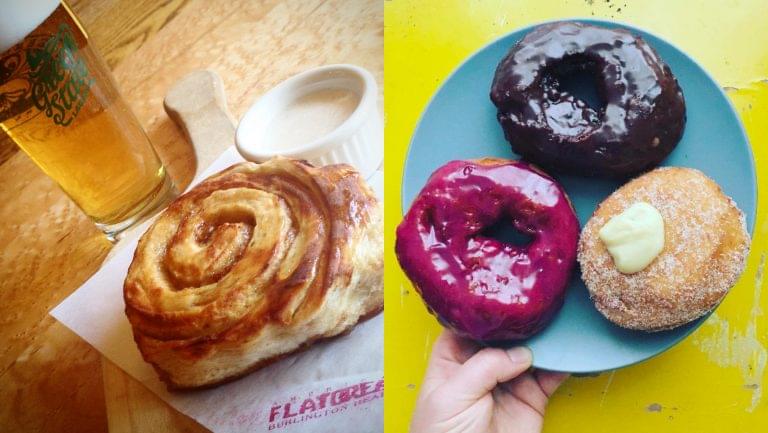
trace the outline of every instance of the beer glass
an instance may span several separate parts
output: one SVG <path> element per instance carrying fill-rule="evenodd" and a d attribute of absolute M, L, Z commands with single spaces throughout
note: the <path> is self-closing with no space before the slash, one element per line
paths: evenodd
<path fill-rule="evenodd" d="M 172 182 L 138 121 L 119 94 L 106 65 L 88 42 L 87 34 L 67 5 L 56 0 L 0 0 L 0 126 L 37 165 L 59 185 L 111 240 L 119 233 L 137 222 L 174 196 L 175 192 Z"/>

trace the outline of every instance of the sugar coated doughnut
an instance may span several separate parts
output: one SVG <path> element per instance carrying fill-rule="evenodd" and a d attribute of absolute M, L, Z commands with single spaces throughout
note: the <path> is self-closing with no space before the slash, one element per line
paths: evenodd
<path fill-rule="evenodd" d="M 673 328 L 696 319 L 710 311 L 720 302 L 744 270 L 750 241 L 743 214 L 732 200 L 724 194 L 716 183 L 698 170 L 679 167 L 666 167 L 654 170 L 631 181 L 620 188 L 600 204 L 582 231 L 578 256 L 583 278 L 596 307 L 607 319 L 625 328 L 649 331 L 657 331 Z M 636 273 L 624 274 L 618 270 L 606 247 L 599 237 L 599 230 L 612 218 L 637 202 L 648 203 L 659 211 L 664 223 L 664 247 L 648 266 Z"/>

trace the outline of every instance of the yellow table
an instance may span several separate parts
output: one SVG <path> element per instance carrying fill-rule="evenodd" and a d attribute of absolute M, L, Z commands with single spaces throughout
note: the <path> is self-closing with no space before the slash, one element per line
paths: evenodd
<path fill-rule="evenodd" d="M 764 0 L 742 0 L 698 2 L 660 0 L 638 1 L 625 0 L 439 1 L 408 2 L 400 0 L 385 3 L 386 164 L 387 168 L 386 211 L 386 365 L 387 397 L 385 401 L 386 432 L 405 432 L 408 425 L 432 343 L 441 330 L 398 267 L 393 251 L 395 226 L 401 221 L 400 186 L 404 157 L 418 117 L 439 85 L 465 58 L 490 41 L 514 29 L 546 20 L 578 17 L 611 19 L 639 26 L 672 42 L 700 62 L 727 91 L 747 130 L 757 165 L 759 189 L 757 224 L 746 272 L 722 304 L 700 329 L 668 352 L 642 364 L 593 377 L 570 378 L 551 400 L 545 423 L 546 432 L 656 432 L 671 431 L 698 432 L 768 432 L 768 400 L 766 366 L 768 359 L 768 295 L 763 271 L 768 243 L 768 75 L 768 3 Z"/>

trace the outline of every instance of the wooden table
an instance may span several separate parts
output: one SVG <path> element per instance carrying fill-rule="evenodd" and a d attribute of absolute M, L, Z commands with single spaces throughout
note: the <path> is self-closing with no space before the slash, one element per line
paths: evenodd
<path fill-rule="evenodd" d="M 207 431 L 200 425 L 169 407 L 49 315 L 48 311 L 78 287 L 98 269 L 112 247 L 84 215 L 23 153 L 1 145 L 0 149 L 0 230 L 0 424 L 0 432 L 96 432 Z M 92 42 L 105 56 L 125 97 L 144 126 L 177 185 L 183 188 L 191 181 L 196 165 L 190 146 L 162 109 L 162 99 L 173 82 L 194 69 L 207 68 L 217 71 L 223 79 L 233 115 L 238 119 L 253 100 L 278 82 L 304 69 L 328 63 L 354 63 L 371 70 L 382 84 L 383 74 L 383 3 L 377 0 L 208 1 L 202 0 L 72 0 L 72 6 L 90 33 Z"/>

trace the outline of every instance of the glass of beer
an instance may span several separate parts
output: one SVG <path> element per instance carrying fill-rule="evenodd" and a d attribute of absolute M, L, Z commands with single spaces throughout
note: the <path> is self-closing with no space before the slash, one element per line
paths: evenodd
<path fill-rule="evenodd" d="M 0 126 L 25 153 L 62 188 L 112 241 L 124 230 L 150 214 L 177 194 L 173 184 L 140 124 L 120 95 L 105 63 L 88 42 L 87 34 L 67 5 L 56 0 L 0 0 Z"/>

